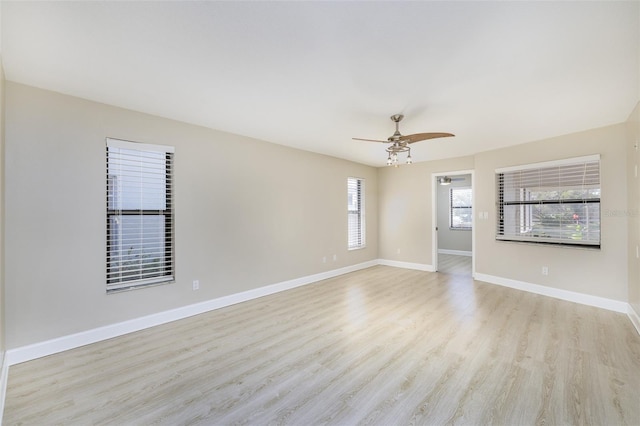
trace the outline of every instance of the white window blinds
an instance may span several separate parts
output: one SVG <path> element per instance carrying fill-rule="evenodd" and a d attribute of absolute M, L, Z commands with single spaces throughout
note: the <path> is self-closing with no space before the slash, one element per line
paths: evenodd
<path fill-rule="evenodd" d="M 500 240 L 522 241 L 527 242 L 600 247 L 600 163 L 598 155 L 496 170 L 497 200 L 498 209 L 496 238 Z"/>
<path fill-rule="evenodd" d="M 470 230 L 472 227 L 472 189 L 468 187 L 453 187 L 449 189 L 449 223 L 450 229 L 461 229 Z"/>
<path fill-rule="evenodd" d="M 107 139 L 106 148 L 106 177 L 107 187 L 106 210 L 107 246 L 107 291 L 128 289 L 174 280 L 173 205 L 173 147 L 144 144 L 111 139 Z"/>
<path fill-rule="evenodd" d="M 347 187 L 348 200 L 347 204 L 348 216 L 348 249 L 354 249 L 365 247 L 364 214 L 364 180 L 359 178 L 352 178 L 348 178 Z"/>

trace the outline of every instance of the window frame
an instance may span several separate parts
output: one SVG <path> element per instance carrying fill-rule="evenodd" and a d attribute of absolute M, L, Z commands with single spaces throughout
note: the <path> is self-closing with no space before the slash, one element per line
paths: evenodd
<path fill-rule="evenodd" d="M 174 171 L 174 158 L 175 148 L 171 146 L 141 143 L 111 138 L 106 138 L 106 257 L 106 288 L 107 294 L 117 292 L 142 288 L 150 286 L 175 282 L 175 256 L 174 225 L 175 213 L 173 183 Z M 143 278 L 131 279 L 123 279 L 122 271 L 118 271 L 119 266 L 113 266 L 119 262 L 123 262 L 123 255 L 114 254 L 123 252 L 121 244 L 112 247 L 112 241 L 119 236 L 114 234 L 112 227 L 115 219 L 125 216 L 142 218 L 155 216 L 163 218 L 163 236 L 162 243 L 157 243 L 162 255 L 158 275 Z M 124 156 L 129 157 L 126 161 L 135 161 L 135 157 L 142 158 L 145 153 L 164 154 L 164 178 L 152 183 L 164 182 L 164 209 L 159 209 L 135 208 L 122 208 L 123 198 L 120 198 L 114 182 L 114 175 L 110 174 L 111 158 L 114 162 L 123 161 Z M 116 153 L 116 150 L 136 151 L 140 152 L 140 156 Z M 110 148 L 115 150 L 110 158 Z M 140 275 L 144 275 L 140 265 Z"/>
<path fill-rule="evenodd" d="M 495 169 L 497 214 L 496 225 L 496 240 L 579 248 L 600 249 L 602 238 L 601 192 L 602 188 L 600 154 L 591 155 L 504 168 Z M 548 206 L 566 206 L 582 204 L 586 212 L 586 219 L 580 214 L 574 213 L 572 217 L 575 221 L 575 231 L 573 223 L 561 217 L 553 219 L 557 223 L 552 226 L 546 225 L 541 220 L 535 221 L 536 214 L 542 216 L 542 210 Z M 575 170 L 583 167 L 581 197 L 574 197 L 566 194 L 577 189 Z M 531 178 L 536 172 L 539 176 L 539 186 L 525 186 L 525 182 Z M 509 192 L 505 187 L 517 194 L 515 200 L 505 200 L 505 193 Z M 590 215 L 588 205 L 597 204 L 597 214 Z M 513 181 L 521 178 L 520 185 L 504 183 L 507 178 Z M 556 171 L 558 184 L 555 188 L 550 184 Z M 550 216 L 569 215 L 569 211 L 554 212 Z M 558 195 L 538 198 L 545 193 L 554 193 Z M 543 229 L 536 236 L 535 225 Z M 514 227 L 510 232 L 505 231 L 507 227 Z M 520 173 L 527 177 L 515 177 Z M 507 213 L 505 209 L 511 209 L 512 213 Z M 591 226 L 597 227 L 593 232 Z"/>
<path fill-rule="evenodd" d="M 457 190 L 462 191 L 462 190 L 467 191 L 473 196 L 472 187 L 468 186 L 455 186 L 449 188 L 449 229 L 457 231 L 459 230 L 464 231 L 471 231 L 473 227 L 472 221 L 473 211 L 473 203 L 472 199 L 470 205 L 460 206 L 453 206 L 453 192 Z M 453 225 L 454 211 L 458 209 L 468 209 L 470 213 L 471 219 L 468 226 L 457 226 Z"/>
<path fill-rule="evenodd" d="M 354 250 L 361 249 L 366 247 L 365 217 L 365 181 L 363 178 L 349 177 L 347 179 L 347 246 L 348 250 Z M 356 230 L 352 229 L 352 218 L 354 215 L 356 219 Z M 354 204 L 352 196 L 355 196 L 355 203 L 356 209 L 351 209 Z M 352 192 L 355 186 L 355 193 Z"/>

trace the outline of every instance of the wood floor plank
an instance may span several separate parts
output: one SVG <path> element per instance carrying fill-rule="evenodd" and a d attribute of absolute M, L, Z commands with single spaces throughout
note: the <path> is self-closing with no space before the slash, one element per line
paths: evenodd
<path fill-rule="evenodd" d="M 10 367 L 4 418 L 5 425 L 148 425 L 277 424 L 300 425 L 331 424 L 341 425 L 436 424 L 547 425 L 551 424 L 640 425 L 640 338 L 624 315 L 471 280 L 469 259 L 440 258 L 445 270 L 433 273 L 379 266 Z"/>

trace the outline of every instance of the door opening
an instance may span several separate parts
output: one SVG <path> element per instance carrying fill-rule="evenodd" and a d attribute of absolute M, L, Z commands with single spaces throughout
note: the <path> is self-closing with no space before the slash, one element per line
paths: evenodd
<path fill-rule="evenodd" d="M 473 276 L 474 269 L 473 247 L 474 227 L 473 171 L 457 171 L 453 172 L 432 174 L 433 186 L 432 198 L 433 208 L 433 262 L 434 270 L 439 272 L 458 275 Z"/>

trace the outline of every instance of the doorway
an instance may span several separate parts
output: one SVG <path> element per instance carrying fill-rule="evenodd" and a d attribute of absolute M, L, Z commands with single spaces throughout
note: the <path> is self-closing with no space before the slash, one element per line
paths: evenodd
<path fill-rule="evenodd" d="M 450 274 L 469 276 L 473 276 L 475 270 L 474 257 L 474 207 L 473 170 L 464 170 L 432 174 L 433 189 L 432 194 L 433 216 L 433 265 L 435 271 Z"/>

